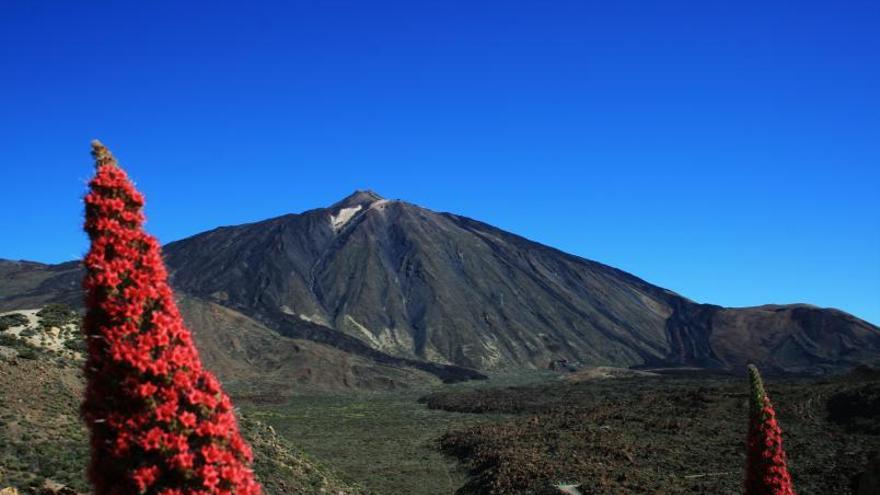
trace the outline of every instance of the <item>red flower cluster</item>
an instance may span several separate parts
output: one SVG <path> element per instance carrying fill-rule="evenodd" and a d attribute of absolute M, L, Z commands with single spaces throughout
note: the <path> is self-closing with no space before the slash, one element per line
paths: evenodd
<path fill-rule="evenodd" d="M 92 245 L 84 261 L 87 312 L 83 327 L 89 346 L 85 372 L 88 382 L 82 414 L 91 430 L 92 457 L 89 474 L 97 495 L 127 495 L 133 493 L 163 495 L 259 495 L 261 490 L 248 466 L 253 459 L 250 449 L 240 436 L 229 397 L 224 394 L 216 377 L 203 369 L 198 354 L 173 299 L 157 240 L 142 231 L 144 199 L 107 149 L 97 141 L 92 144 L 97 170 L 85 200 L 86 215 L 85 228 Z"/>
<path fill-rule="evenodd" d="M 751 382 L 749 431 L 747 441 L 747 462 L 745 488 L 745 495 L 795 495 L 793 484 L 787 466 L 786 456 L 782 443 L 782 431 L 777 421 L 774 409 L 765 391 L 759 372 L 755 366 L 750 365 L 748 369 Z"/>

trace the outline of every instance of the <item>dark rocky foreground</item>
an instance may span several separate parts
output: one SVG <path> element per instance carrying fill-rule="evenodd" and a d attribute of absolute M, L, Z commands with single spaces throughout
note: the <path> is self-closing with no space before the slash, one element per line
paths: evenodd
<path fill-rule="evenodd" d="M 689 493 L 740 494 L 744 468 L 747 415 L 747 382 L 740 377 L 667 377 L 607 380 L 432 394 L 423 399 L 430 408 L 477 413 L 513 413 L 516 417 L 499 423 L 486 424 L 448 433 L 440 441 L 441 448 L 470 467 L 472 477 L 458 494 L 489 494 L 556 493 L 553 484 L 560 482 L 578 483 L 583 494 L 678 494 Z M 880 377 L 875 373 L 824 380 L 806 379 L 770 379 L 768 388 L 783 427 L 790 468 L 799 494 L 849 494 L 855 491 L 869 460 L 880 451 Z"/>

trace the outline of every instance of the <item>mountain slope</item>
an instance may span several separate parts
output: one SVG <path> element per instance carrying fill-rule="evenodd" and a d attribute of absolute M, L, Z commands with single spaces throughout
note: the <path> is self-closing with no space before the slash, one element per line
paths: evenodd
<path fill-rule="evenodd" d="M 334 390 L 354 389 L 383 390 L 402 388 L 440 381 L 429 373 L 404 366 L 383 365 L 369 359 L 348 353 L 333 347 L 307 340 L 284 337 L 234 310 L 192 297 L 181 297 L 178 303 L 185 320 L 193 330 L 196 345 L 205 364 L 236 397 L 264 401 L 278 400 L 295 392 L 301 392 L 305 389 Z"/>
<path fill-rule="evenodd" d="M 430 211 L 402 201 L 388 201 L 369 191 L 359 191 L 330 207 L 241 226 L 217 229 L 166 246 L 175 286 L 254 315 L 272 329 L 295 325 L 296 320 L 350 336 L 390 354 L 483 369 L 517 366 L 540 367 L 557 358 L 593 365 L 739 367 L 751 359 L 776 370 L 813 371 L 879 360 L 880 338 L 877 328 L 841 312 L 794 305 L 771 311 L 764 308 L 729 309 L 698 304 L 614 268 L 573 256 L 464 217 Z"/>
<path fill-rule="evenodd" d="M 165 251 L 174 286 L 185 293 L 232 308 L 282 335 L 316 341 L 384 363 L 442 363 L 472 368 L 541 367 L 560 359 L 579 364 L 631 367 L 695 366 L 717 369 L 739 368 L 752 360 L 769 371 L 825 371 L 880 362 L 880 332 L 876 327 L 845 313 L 802 305 L 735 309 L 699 304 L 614 268 L 565 253 L 462 216 L 434 212 L 403 201 L 387 201 L 371 191 L 358 191 L 332 206 L 244 225 L 220 228 L 166 245 Z M 10 299 L 10 284 L 0 278 L 0 308 L 23 299 L 70 296 L 71 266 L 59 265 L 52 276 L 34 275 L 32 269 L 20 268 L 12 277 L 20 291 Z M 443 370 L 427 369 L 439 377 Z"/>

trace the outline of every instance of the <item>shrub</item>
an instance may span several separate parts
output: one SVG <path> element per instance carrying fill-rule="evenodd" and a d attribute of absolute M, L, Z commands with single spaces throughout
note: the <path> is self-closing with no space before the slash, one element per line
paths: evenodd
<path fill-rule="evenodd" d="M 23 347 L 18 352 L 18 357 L 23 359 L 34 360 L 38 359 L 39 353 L 34 349 L 30 347 Z"/>
<path fill-rule="evenodd" d="M 85 370 L 87 386 L 82 412 L 91 433 L 92 454 L 89 475 L 96 495 L 148 494 L 163 495 L 203 495 L 216 494 L 255 495 L 261 492 L 249 467 L 253 456 L 240 435 L 230 400 L 212 374 L 203 369 L 189 330 L 185 327 L 169 287 L 158 240 L 142 231 L 144 199 L 107 149 L 97 141 L 92 144 L 97 169 L 86 198 L 85 227 L 92 245 L 85 259 L 86 314 L 82 328 L 87 338 L 88 354 Z"/>
<path fill-rule="evenodd" d="M 54 303 L 46 306 L 35 314 L 41 319 L 42 327 L 61 327 L 68 324 L 77 323 L 80 319 L 80 315 L 68 306 L 64 304 Z"/>
<path fill-rule="evenodd" d="M 0 331 L 4 331 L 11 327 L 19 326 L 27 324 L 29 320 L 24 314 L 16 313 L 0 316 Z"/>
<path fill-rule="evenodd" d="M 37 335 L 37 330 L 33 327 L 29 327 L 24 329 L 23 329 L 19 332 L 19 336 L 23 338 L 31 337 Z"/>
<path fill-rule="evenodd" d="M 64 347 L 72 351 L 76 352 L 85 353 L 87 350 L 85 341 L 81 338 L 72 338 L 64 341 Z"/>

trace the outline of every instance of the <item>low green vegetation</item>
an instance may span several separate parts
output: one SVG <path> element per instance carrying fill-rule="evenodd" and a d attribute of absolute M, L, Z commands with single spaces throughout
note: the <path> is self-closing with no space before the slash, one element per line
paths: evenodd
<path fill-rule="evenodd" d="M 447 431 L 499 420 L 502 415 L 476 415 L 428 409 L 417 401 L 423 390 L 397 392 L 301 395 L 283 404 L 267 405 L 250 405 L 243 407 L 247 414 L 273 426 L 278 433 L 321 462 L 343 474 L 347 479 L 359 481 L 367 493 L 427 495 L 450 494 L 466 482 L 466 474 L 455 460 L 439 452 L 437 440 Z"/>
<path fill-rule="evenodd" d="M 362 487 L 344 480 L 335 472 L 323 466 L 289 441 L 277 435 L 273 428 L 248 416 L 240 416 L 239 423 L 242 433 L 250 444 L 254 452 L 254 468 L 265 495 L 308 494 L 334 494 L 357 495 L 365 493 Z"/>

